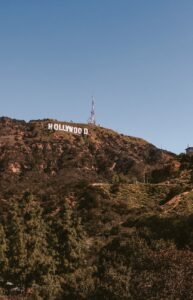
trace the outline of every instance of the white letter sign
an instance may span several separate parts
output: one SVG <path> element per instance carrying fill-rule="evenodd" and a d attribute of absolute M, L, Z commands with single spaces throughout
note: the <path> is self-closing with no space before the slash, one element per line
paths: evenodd
<path fill-rule="evenodd" d="M 80 134 L 88 135 L 88 128 L 74 127 L 69 125 L 65 125 L 60 123 L 48 123 L 48 130 L 63 131 L 72 133 L 82 135 Z"/>

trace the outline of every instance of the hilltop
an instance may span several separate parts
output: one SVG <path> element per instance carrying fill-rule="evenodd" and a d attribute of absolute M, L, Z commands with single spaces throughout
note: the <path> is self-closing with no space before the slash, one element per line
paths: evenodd
<path fill-rule="evenodd" d="M 60 131 L 48 130 L 48 124 L 57 120 L 36 120 L 28 122 L 15 120 L 3 117 L 0 121 L 0 167 L 1 185 L 8 186 L 17 184 L 17 190 L 19 185 L 24 185 L 28 186 L 28 180 L 30 180 L 30 186 L 33 187 L 33 182 L 36 187 L 44 182 L 48 182 L 62 181 L 64 185 L 83 180 L 87 180 L 91 183 L 98 182 L 111 182 L 117 178 L 127 183 L 144 182 L 156 183 L 165 181 L 175 177 L 179 170 L 180 164 L 175 154 L 159 149 L 142 139 L 116 133 L 112 130 L 86 124 L 80 124 L 61 122 L 59 123 L 82 127 L 87 127 L 89 131 L 89 135 L 81 135 Z"/>

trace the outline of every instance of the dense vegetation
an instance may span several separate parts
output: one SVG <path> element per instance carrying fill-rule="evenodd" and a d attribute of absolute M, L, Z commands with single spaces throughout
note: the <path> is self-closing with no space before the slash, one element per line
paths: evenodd
<path fill-rule="evenodd" d="M 54 195 L 33 195 L 27 192 L 17 198 L 13 198 L 7 204 L 10 208 L 1 213 L 0 239 L 1 294 L 22 297 L 26 299 L 181 299 L 192 299 L 193 289 L 191 284 L 193 277 L 193 245 L 192 241 L 193 231 L 193 216 L 190 205 L 192 205 L 193 195 L 191 191 L 184 194 L 184 198 L 178 206 L 166 204 L 160 206 L 160 199 L 167 198 L 176 188 L 165 185 L 137 185 L 119 184 L 115 192 L 113 184 L 97 186 L 89 185 L 82 181 L 78 186 L 71 187 L 75 194 L 68 190 L 64 196 L 58 198 Z M 187 188 L 182 186 L 182 191 Z"/>
<path fill-rule="evenodd" d="M 185 155 L 176 156 L 170 153 L 161 151 L 143 140 L 122 136 L 102 128 L 93 128 L 90 138 L 66 136 L 57 136 L 44 131 L 40 122 L 27 123 L 3 118 L 0 123 L 0 205 L 0 299 L 10 299 L 91 300 L 110 299 L 114 300 L 175 299 L 193 299 L 193 212 L 193 186 L 192 181 L 193 159 Z"/>

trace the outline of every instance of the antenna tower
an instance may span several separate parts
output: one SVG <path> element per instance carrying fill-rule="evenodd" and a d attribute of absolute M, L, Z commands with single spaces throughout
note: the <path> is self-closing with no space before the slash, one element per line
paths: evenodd
<path fill-rule="evenodd" d="M 92 105 L 90 117 L 88 121 L 89 124 L 96 125 L 96 119 L 95 108 L 95 104 L 94 97 L 92 97 Z"/>

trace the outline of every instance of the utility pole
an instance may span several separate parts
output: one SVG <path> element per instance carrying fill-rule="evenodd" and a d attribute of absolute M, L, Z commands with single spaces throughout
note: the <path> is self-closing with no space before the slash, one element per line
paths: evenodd
<path fill-rule="evenodd" d="M 88 122 L 89 124 L 96 125 L 96 120 L 95 107 L 95 103 L 93 95 L 92 97 L 92 103 L 91 112 Z"/>

